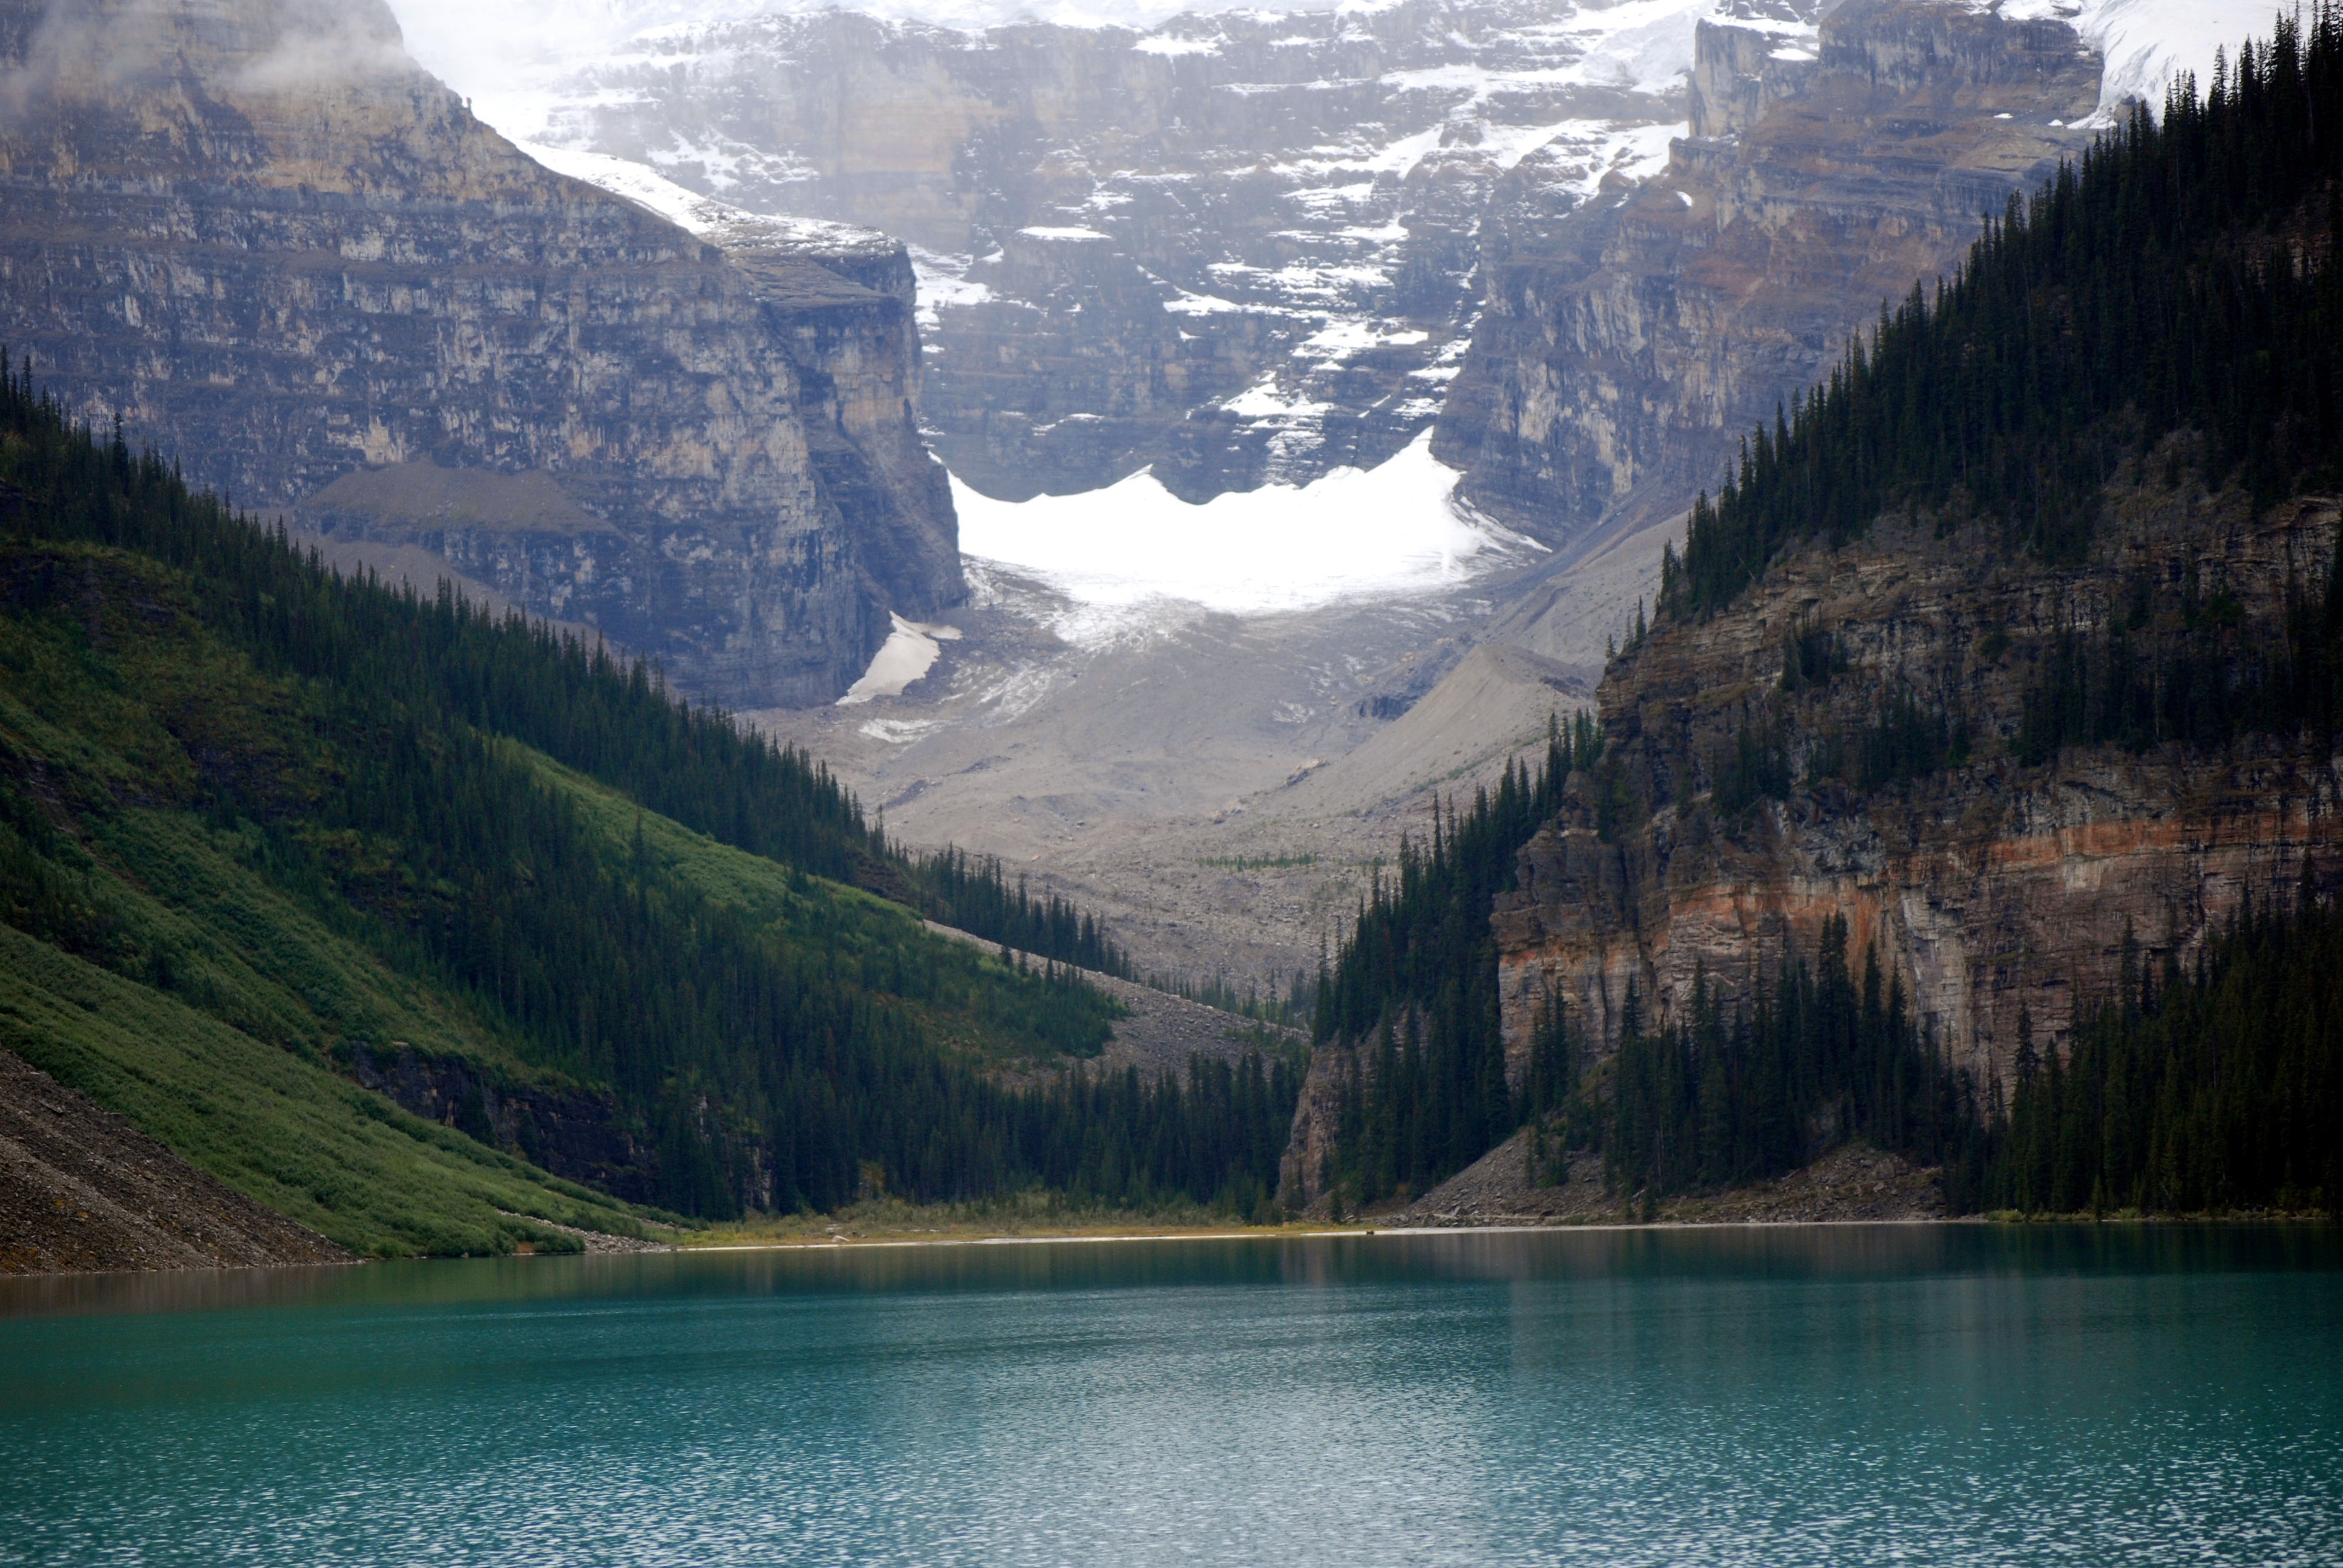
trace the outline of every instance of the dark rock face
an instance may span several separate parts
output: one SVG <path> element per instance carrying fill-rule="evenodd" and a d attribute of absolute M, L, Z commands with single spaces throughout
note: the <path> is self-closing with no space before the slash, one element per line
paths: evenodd
<path fill-rule="evenodd" d="M 1933 0 L 1847 0 L 1810 29 L 1795 21 L 1812 8 L 1744 0 L 1742 18 L 1703 21 L 1696 34 L 1688 137 L 1675 143 L 1664 175 L 1564 210 L 1516 175 L 1500 186 L 1482 236 L 1487 305 L 1436 429 L 1434 453 L 1468 471 L 1461 492 L 1493 516 L 1556 547 L 1564 567 L 1596 544 L 1681 513 L 1699 488 L 1715 487 L 1740 436 L 1824 377 L 1853 332 L 1874 321 L 1882 303 L 1956 268 L 1981 220 L 2087 146 L 2089 133 L 2072 125 L 2096 109 L 2102 64 L 2063 22 L 2004 22 L 1996 14 Z M 1534 625 L 1513 633 L 1541 647 Z"/>
<path fill-rule="evenodd" d="M 311 527 L 424 545 L 530 609 L 600 628 L 690 689 L 740 707 L 823 701 L 851 683 L 888 629 L 888 611 L 929 615 L 962 597 L 948 488 L 915 430 L 917 352 L 908 260 L 896 246 L 794 246 L 751 236 L 720 248 L 630 203 L 545 170 L 471 117 L 463 102 L 407 60 L 379 0 L 0 0 L 0 335 L 76 407 L 125 423 L 244 507 L 292 510 Z"/>
<path fill-rule="evenodd" d="M 755 210 L 816 215 L 875 226 L 914 241 L 930 276 L 927 423 L 953 470 L 989 493 L 1016 497 L 1097 487 L 1145 465 L 1191 498 L 1383 460 L 1429 425 L 1478 305 L 1478 226 L 1500 175 L 1522 167 L 1558 204 L 1592 190 L 1607 168 L 1645 156 L 1684 113 L 1674 80 L 1636 78 L 1637 50 L 1682 46 L 1639 38 L 1614 62 L 1604 12 L 1558 0 L 1406 0 L 1371 9 L 1181 16 L 1154 32 L 1022 24 L 968 33 L 836 11 L 659 31 L 576 81 L 550 136 L 656 166 L 677 180 Z M 1689 13 L 1645 27 L 1689 35 Z"/>
<path fill-rule="evenodd" d="M 2088 559 L 2052 570 L 1975 523 L 1937 538 L 1926 525 L 1877 524 L 1873 538 L 1835 553 L 1813 546 L 1775 564 L 1742 600 L 1707 622 L 1668 623 L 1614 663 L 1598 696 L 1626 827 L 1602 834 L 1594 780 L 1575 779 L 1563 813 L 1522 852 L 1516 891 L 1500 898 L 1494 917 L 1509 1056 L 1518 1070 L 1537 999 L 1550 988 L 1607 1050 L 1630 983 L 1652 1017 L 1684 1005 L 1700 974 L 1732 996 L 1774 972 L 1785 944 L 1812 958 L 1826 918 L 1847 920 L 1855 965 L 1871 945 L 1953 1061 L 2010 1083 L 2021 1010 L 2044 1042 L 2064 1039 L 2077 1004 L 2114 994 L 2127 932 L 2151 966 L 2174 952 L 2185 962 L 2244 899 L 2292 900 L 2306 869 L 2326 885 L 2343 874 L 2343 760 L 2311 737 L 2243 736 L 2223 749 L 2069 748 L 2052 762 L 2024 766 L 2014 748 L 2028 693 L 2061 634 L 2120 626 L 2141 651 L 2179 634 L 2192 601 L 2228 593 L 2241 624 L 2268 635 L 2330 562 L 2338 513 L 2333 501 L 2294 501 L 2258 517 L 2235 495 L 2168 488 L 2153 459 L 2116 487 Z M 1966 723 L 1974 754 L 1966 765 L 1860 791 L 1826 761 L 1876 724 L 1890 695 Z M 1786 791 L 1730 813 L 1715 790 L 1745 730 L 1781 745 Z M 1794 638 L 1829 634 L 1840 668 L 1818 681 L 1784 680 Z"/>
<path fill-rule="evenodd" d="M 347 1067 L 357 1083 L 382 1093 L 415 1116 L 458 1129 L 490 1146 L 515 1151 L 553 1175 L 596 1188 L 628 1202 L 654 1202 L 659 1198 L 657 1152 L 638 1138 L 608 1096 L 582 1091 L 560 1091 L 501 1084 L 459 1060 L 423 1056 L 403 1041 L 393 1041 L 383 1053 L 360 1041 L 347 1047 Z"/>

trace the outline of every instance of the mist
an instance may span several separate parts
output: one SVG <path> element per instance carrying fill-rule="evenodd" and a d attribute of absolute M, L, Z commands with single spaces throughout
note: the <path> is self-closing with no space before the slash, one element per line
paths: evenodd
<path fill-rule="evenodd" d="M 473 101 L 476 112 L 515 139 L 541 140 L 546 115 L 542 85 L 569 70 L 608 57 L 626 38 L 649 29 L 836 8 L 972 30 L 1020 20 L 1084 25 L 1153 26 L 1182 13 L 1243 9 L 1284 12 L 1332 9 L 1336 0 L 855 0 L 840 5 L 834 0 L 390 0 L 414 58 Z"/>

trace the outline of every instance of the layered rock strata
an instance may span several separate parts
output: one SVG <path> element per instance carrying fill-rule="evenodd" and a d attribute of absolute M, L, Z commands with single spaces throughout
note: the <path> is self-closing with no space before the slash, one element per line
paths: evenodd
<path fill-rule="evenodd" d="M 1689 90 L 1690 136 L 1674 142 L 1665 171 L 1635 187 L 1616 183 L 1595 201 L 1559 206 L 1521 174 L 1501 184 L 1481 233 L 1486 305 L 1436 429 L 1434 453 L 1468 471 L 1460 491 L 1483 510 L 1556 547 L 1563 569 L 1601 543 L 1679 516 L 1699 488 L 1715 487 L 1737 438 L 1822 377 L 1854 331 L 1875 320 L 1882 302 L 1956 268 L 1981 220 L 2085 147 L 2100 92 L 2101 61 L 2063 21 L 2006 21 L 1998 11 L 1934 0 L 1847 0 L 1814 24 L 1812 6 L 1737 0 L 1698 26 Z M 1550 651 L 1545 603 L 1534 596 L 1502 635 Z"/>
<path fill-rule="evenodd" d="M 1404 0 L 1370 7 L 1179 16 L 1156 29 L 1025 24 L 964 31 L 835 11 L 655 30 L 563 85 L 549 136 L 654 166 L 680 182 L 753 209 L 809 213 L 880 226 L 919 244 L 929 276 L 930 429 L 955 472 L 989 492 L 1015 498 L 1096 487 L 1145 465 L 1190 498 L 1387 458 L 1431 422 L 1477 305 L 1477 229 L 1491 189 L 1508 170 L 1558 206 L 1581 198 L 1615 168 L 1645 169 L 1682 122 L 1681 65 L 1702 0 L 1614 11 L 1556 0 Z"/>
<path fill-rule="evenodd" d="M 1741 602 L 1712 620 L 1667 625 L 1616 661 L 1599 695 L 1611 750 L 1604 771 L 1574 781 L 1563 813 L 1529 844 L 1494 914 L 1510 1069 L 1519 1074 L 1538 1000 L 1559 995 L 1598 1055 L 1614 1046 L 1631 987 L 1650 1020 L 1671 1017 L 1703 980 L 1743 1000 L 1772 979 L 1785 950 L 1813 957 L 1827 918 L 1845 919 L 1857 968 L 1869 950 L 1905 988 L 1916 1019 L 1979 1085 L 2010 1081 L 2024 1015 L 2042 1045 L 2065 1040 L 2078 1010 L 2116 994 L 2127 938 L 2151 971 L 2168 954 L 2186 965 L 2245 900 L 2291 902 L 2306 875 L 2325 889 L 2343 869 L 2343 758 L 2312 737 L 2242 734 L 2223 747 L 2068 748 L 2047 764 L 2020 764 L 2023 715 L 2062 638 L 2096 639 L 2117 628 L 2142 658 L 2211 625 L 2238 669 L 2255 667 L 2288 611 L 2326 582 L 2337 534 L 2335 504 L 2296 500 L 2258 518 L 2236 495 L 2166 488 L 2150 463 L 2139 484 L 2116 491 L 2087 563 L 2054 571 L 2003 546 L 1980 524 L 1936 537 L 1926 525 L 1882 524 L 1871 538 L 1834 553 L 1815 546 L 1777 563 Z M 1850 753 L 1894 700 L 1968 735 L 1967 762 L 1865 791 L 1852 788 Z M 1777 752 L 1784 789 L 1736 811 L 1720 803 L 1718 781 L 1738 764 L 1745 736 Z M 1824 645 L 1834 650 L 1819 681 L 1801 679 Z"/>
<path fill-rule="evenodd" d="M 948 491 L 915 430 L 916 339 L 906 256 L 885 241 L 780 245 L 751 234 L 713 246 L 644 207 L 545 169 L 471 116 L 466 103 L 409 62 L 380 0 L 0 0 L 0 335 L 79 409 L 113 417 L 246 508 L 294 509 L 317 528 L 427 548 L 530 610 L 595 628 L 661 662 L 680 685 L 741 707 L 824 700 L 846 688 L 887 633 L 889 611 L 931 616 L 962 595 Z"/>

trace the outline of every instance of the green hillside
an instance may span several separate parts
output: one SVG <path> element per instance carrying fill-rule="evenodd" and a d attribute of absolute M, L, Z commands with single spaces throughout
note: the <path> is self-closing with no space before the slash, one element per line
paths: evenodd
<path fill-rule="evenodd" d="M 882 841 L 820 767 L 669 698 L 652 673 L 524 625 L 340 578 L 184 486 L 156 460 L 69 430 L 25 376 L 0 387 L 0 915 L 11 955 L 0 989 L 7 1047 L 125 1115 L 207 1171 L 361 1251 L 478 1251 L 562 1240 L 510 1215 L 626 1231 L 639 1221 L 619 1198 L 691 1216 L 832 1207 L 874 1187 L 922 1201 L 981 1196 L 1072 1180 L 1108 1201 L 1253 1189 L 1273 1181 L 1276 1150 L 1186 1136 L 1200 1095 L 1246 1097 L 1211 1077 L 1148 1086 L 1131 1101 L 1002 1086 L 996 1069 L 1044 1070 L 1096 1056 L 1121 1009 L 1068 968 L 995 954 L 928 931 L 919 911 L 853 883 L 932 903 L 938 889 L 1015 932 L 1111 957 L 1093 921 L 1025 898 L 982 862 L 908 859 Z M 1268 1096 L 1252 1119 L 1291 1115 L 1291 1073 L 1256 1074 Z M 368 1081 L 437 1118 L 408 1116 Z"/>

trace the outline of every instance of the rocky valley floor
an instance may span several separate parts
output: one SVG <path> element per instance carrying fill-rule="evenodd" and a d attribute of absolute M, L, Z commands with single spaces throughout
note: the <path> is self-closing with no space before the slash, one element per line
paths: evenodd
<path fill-rule="evenodd" d="M 1543 753 L 1547 725 L 1590 705 L 1614 608 L 1654 571 L 1665 531 L 1654 531 L 1559 572 L 1529 549 L 1438 590 L 1342 602 L 1296 614 L 1238 617 L 1167 599 L 1113 611 L 1079 603 L 1035 574 L 971 559 L 972 601 L 951 615 L 929 671 L 894 695 L 816 709 L 765 710 L 748 716 L 769 733 L 820 755 L 903 842 L 999 856 L 1010 872 L 1099 911 L 1142 972 L 1201 984 L 1224 975 L 1238 990 L 1312 970 L 1348 922 L 1379 867 L 1394 864 L 1403 833 L 1428 839 L 1434 797 L 1464 805 L 1514 757 Z M 1550 624 L 1547 637 L 1517 647 L 1504 628 L 1527 605 Z"/>

